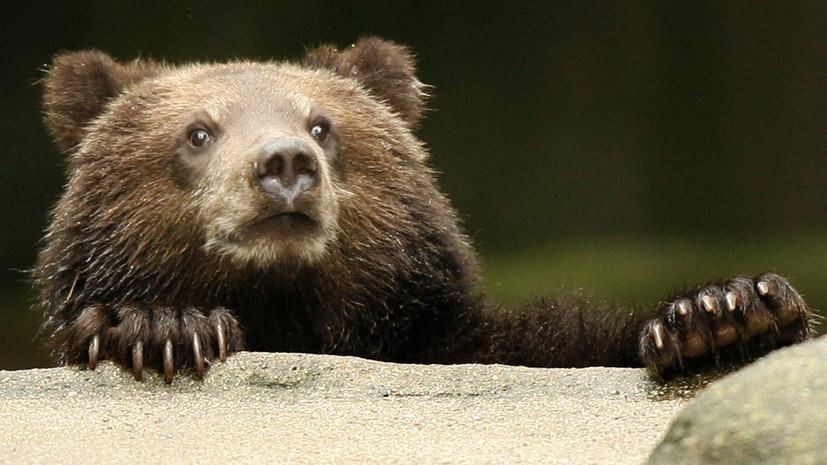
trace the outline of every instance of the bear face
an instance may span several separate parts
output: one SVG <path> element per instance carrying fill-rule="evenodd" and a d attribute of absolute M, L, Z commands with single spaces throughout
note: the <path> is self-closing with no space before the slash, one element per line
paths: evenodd
<path fill-rule="evenodd" d="M 385 210 L 406 211 L 404 204 L 392 204 L 400 195 L 380 193 L 381 189 L 405 190 L 410 178 L 428 178 L 431 174 L 419 163 L 427 157 L 419 142 L 410 135 L 409 127 L 418 115 L 424 94 L 404 59 L 396 75 L 410 74 L 406 81 L 413 101 L 378 94 L 386 89 L 366 89 L 361 82 L 324 69 L 311 70 L 288 63 L 235 62 L 219 65 L 191 65 L 172 69 L 156 64 L 119 65 L 102 54 L 86 52 L 57 59 L 49 87 L 61 90 L 46 95 L 52 129 L 63 146 L 73 146 L 68 196 L 77 197 L 65 204 L 88 203 L 94 211 L 96 228 L 130 228 L 129 235 L 113 234 L 114 239 L 158 238 L 180 244 L 177 249 L 187 260 L 193 247 L 221 262 L 226 257 L 238 267 L 289 267 L 321 261 L 344 227 L 355 226 L 361 235 L 384 221 Z M 99 67 L 93 74 L 111 76 L 106 86 L 69 86 L 61 74 L 70 74 L 75 82 L 82 77 L 64 70 Z M 75 113 L 71 103 L 84 100 L 99 101 L 98 109 L 88 108 L 83 119 L 59 118 L 61 107 Z M 376 62 L 387 51 L 377 46 L 366 52 Z M 163 247 L 156 245 L 126 244 L 111 247 L 125 249 Z M 94 195 L 86 196 L 89 186 L 96 186 Z M 381 199 L 366 206 L 365 198 Z"/>
<path fill-rule="evenodd" d="M 412 57 L 405 47 L 370 37 L 343 51 L 327 46 L 308 52 L 301 63 L 249 62 L 171 66 L 146 60 L 123 64 L 96 50 L 58 55 L 44 80 L 47 123 L 59 146 L 69 152 L 69 178 L 65 192 L 55 207 L 34 274 L 46 320 L 44 327 L 59 362 L 94 366 L 103 358 L 128 366 L 139 379 L 145 365 L 160 369 L 170 382 L 177 367 L 192 366 L 203 377 L 208 362 L 244 348 L 347 354 L 392 361 L 433 363 L 466 362 L 507 363 L 540 366 L 647 365 L 653 373 L 685 368 L 690 358 L 708 366 L 727 354 L 756 354 L 810 337 L 812 316 L 800 295 L 780 276 L 768 274 L 716 282 L 675 297 L 646 317 L 577 296 L 552 297 L 513 311 L 488 302 L 479 290 L 476 255 L 427 164 L 427 152 L 412 132 L 424 109 L 426 87 L 415 77 Z"/>
<path fill-rule="evenodd" d="M 317 87 L 346 93 L 341 81 L 323 73 L 298 73 L 286 66 L 236 63 L 206 70 L 188 68 L 144 82 L 128 90 L 91 129 L 88 137 L 118 151 L 143 151 L 147 158 L 128 157 L 133 166 L 124 173 L 122 167 L 114 167 L 119 184 L 147 199 L 155 188 L 168 203 L 174 201 L 176 216 L 166 221 L 171 235 L 195 239 L 204 253 L 227 258 L 242 267 L 248 265 L 262 267 L 300 265 L 319 261 L 338 234 L 339 204 L 348 200 L 348 191 L 341 187 L 344 170 L 351 166 L 343 162 L 338 137 L 351 137 L 347 132 L 360 129 L 333 123 L 333 116 L 324 110 L 330 97 L 318 92 L 312 100 L 306 91 Z M 138 108 L 139 115 L 132 118 L 131 133 L 114 135 L 106 129 Z M 154 176 L 148 170 L 168 173 L 155 185 L 145 183 Z M 139 216 L 151 206 L 134 203 Z M 187 229 L 197 224 L 200 230 L 195 235 Z M 112 159 L 101 162 L 110 166 L 117 164 Z M 144 146 L 139 149 L 133 146 L 137 140 Z M 389 111 L 376 104 L 377 111 Z"/>
<path fill-rule="evenodd" d="M 352 210 L 363 207 L 348 205 L 374 188 L 378 180 L 394 174 L 392 158 L 422 159 L 417 144 L 401 144 L 414 149 L 409 153 L 381 149 L 400 146 L 405 124 L 389 108 L 368 95 L 358 84 L 324 71 L 309 71 L 289 65 L 240 62 L 210 67 L 191 66 L 157 74 L 127 88 L 107 106 L 103 115 L 91 122 L 73 157 L 74 176 L 69 188 L 94 185 L 108 197 L 91 199 L 99 207 L 118 204 L 112 219 L 106 219 L 98 226 L 142 225 L 149 210 L 161 216 L 144 226 L 153 228 L 160 223 L 167 229 L 163 238 L 193 238 L 192 225 L 198 225 L 199 246 L 206 252 L 260 267 L 318 262 L 338 235 L 340 202 Z M 372 117 L 355 118 L 341 108 L 360 108 Z M 369 151 L 359 146 L 360 139 L 372 140 Z M 375 118 L 390 122 L 384 127 L 373 126 Z M 360 176 L 366 164 L 372 166 L 370 176 Z M 385 184 L 401 184 L 398 180 L 386 179 Z M 80 170 L 79 164 L 95 166 Z"/>

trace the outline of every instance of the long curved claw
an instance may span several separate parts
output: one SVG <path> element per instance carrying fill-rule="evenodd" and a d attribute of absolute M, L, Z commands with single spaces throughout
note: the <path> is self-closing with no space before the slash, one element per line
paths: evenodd
<path fill-rule="evenodd" d="M 701 302 L 703 307 L 708 313 L 715 314 L 718 309 L 718 305 L 716 300 L 711 294 L 706 294 L 701 298 Z"/>
<path fill-rule="evenodd" d="M 727 308 L 730 312 L 734 312 L 740 304 L 741 300 L 740 294 L 732 291 L 726 292 L 726 300 Z"/>
<path fill-rule="evenodd" d="M 687 321 L 691 318 L 691 305 L 687 299 L 681 299 L 675 303 L 675 309 L 677 313 L 683 317 L 686 317 Z"/>
<path fill-rule="evenodd" d="M 167 339 L 164 345 L 163 352 L 164 381 L 168 384 L 172 383 L 173 378 L 174 374 L 173 353 L 173 347 L 171 339 Z"/>
<path fill-rule="evenodd" d="M 132 352 L 132 367 L 133 375 L 136 380 L 141 381 L 144 363 L 143 350 L 143 341 L 138 341 L 133 345 Z"/>
<path fill-rule="evenodd" d="M 90 370 L 95 370 L 97 366 L 99 359 L 100 341 L 100 337 L 96 333 L 91 339 L 89 344 L 88 351 L 89 359 L 88 366 Z"/>
<path fill-rule="evenodd" d="M 192 343 L 194 359 L 195 367 L 197 375 L 201 378 L 205 377 L 206 371 L 203 355 L 201 347 L 200 339 L 198 333 L 194 333 Z"/>
<path fill-rule="evenodd" d="M 225 331 L 222 323 L 220 321 L 215 324 L 216 336 L 218 348 L 219 358 L 221 362 L 225 362 L 227 357 L 227 347 L 225 335 Z"/>
<path fill-rule="evenodd" d="M 652 326 L 651 330 L 654 343 L 657 349 L 660 350 L 664 348 L 664 343 L 665 335 L 664 331 L 663 326 L 660 322 L 656 321 Z"/>
<path fill-rule="evenodd" d="M 799 293 L 786 282 L 783 278 L 772 273 L 765 273 L 759 277 L 756 286 L 762 296 L 771 302 L 771 306 L 777 325 L 782 328 L 794 324 L 802 329 L 797 340 L 802 340 L 810 337 L 812 330 L 810 323 L 811 312 Z"/>
<path fill-rule="evenodd" d="M 763 280 L 761 280 L 756 283 L 756 287 L 758 291 L 759 294 L 763 296 L 769 296 L 772 290 L 769 281 Z"/>

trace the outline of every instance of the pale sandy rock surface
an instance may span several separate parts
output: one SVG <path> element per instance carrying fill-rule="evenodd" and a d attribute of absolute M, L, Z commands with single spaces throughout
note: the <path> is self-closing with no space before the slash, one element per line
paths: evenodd
<path fill-rule="evenodd" d="M 217 463 L 343 464 L 372 463 L 454 463 L 641 464 L 661 438 L 685 400 L 676 395 L 663 396 L 641 369 L 592 368 L 586 369 L 532 369 L 520 367 L 470 365 L 440 366 L 389 364 L 348 357 L 290 354 L 240 353 L 213 367 L 204 381 L 181 375 L 168 387 L 156 374 L 145 374 L 144 382 L 135 382 L 128 373 L 106 362 L 95 371 L 66 368 L 0 372 L 0 463 L 27 464 L 99 463 Z"/>

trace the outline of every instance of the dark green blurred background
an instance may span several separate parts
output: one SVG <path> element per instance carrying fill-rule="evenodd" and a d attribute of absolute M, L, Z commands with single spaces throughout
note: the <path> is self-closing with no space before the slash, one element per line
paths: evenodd
<path fill-rule="evenodd" d="M 22 3 L 0 10 L 2 118 L 0 201 L 0 369 L 42 366 L 50 363 L 34 340 L 39 317 L 30 307 L 24 272 L 33 262 L 49 206 L 56 200 L 63 182 L 63 160 L 42 128 L 37 81 L 51 56 L 59 50 L 97 47 L 119 58 L 151 57 L 176 62 L 199 60 L 297 58 L 305 47 L 325 42 L 347 45 L 362 35 L 375 34 L 410 45 L 418 53 L 421 80 L 435 86 L 432 109 L 418 132 L 431 149 L 440 178 L 484 256 L 488 287 L 494 296 L 514 303 L 539 293 L 581 287 L 598 298 L 615 298 L 644 308 L 686 286 L 727 275 L 773 270 L 790 276 L 815 308 L 827 309 L 827 131 L 827 2 L 614 2 L 364 2 L 284 1 L 262 2 L 148 2 L 108 1 Z"/>

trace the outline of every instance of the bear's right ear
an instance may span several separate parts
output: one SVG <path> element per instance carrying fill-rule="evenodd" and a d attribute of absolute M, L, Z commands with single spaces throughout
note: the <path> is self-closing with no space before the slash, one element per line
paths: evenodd
<path fill-rule="evenodd" d="M 342 76 L 356 79 L 376 97 L 386 102 L 410 125 L 415 125 L 424 110 L 428 95 L 426 91 L 429 86 L 421 82 L 416 76 L 416 69 L 413 56 L 407 47 L 375 37 L 367 37 L 361 39 L 351 46 L 341 51 L 332 46 L 322 46 L 316 49 L 307 51 L 303 62 L 304 66 L 314 69 L 328 69 Z"/>
<path fill-rule="evenodd" d="M 56 56 L 43 81 L 44 89 L 44 106 L 47 125 L 60 148 L 66 150 L 76 146 L 86 134 L 88 124 L 103 112 L 107 103 L 122 92 L 125 87 L 157 74 L 160 66 L 152 62 L 137 60 L 127 64 L 118 63 L 105 53 L 94 50 L 65 53 Z"/>

